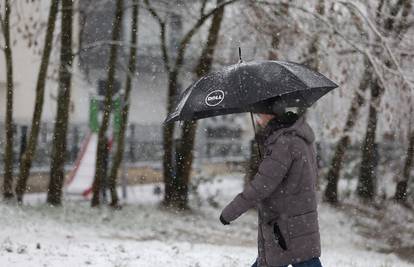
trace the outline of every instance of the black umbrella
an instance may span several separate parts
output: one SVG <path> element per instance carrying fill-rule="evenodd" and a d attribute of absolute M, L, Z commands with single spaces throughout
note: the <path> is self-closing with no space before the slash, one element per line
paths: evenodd
<path fill-rule="evenodd" d="M 250 112 L 254 130 L 256 133 L 252 112 L 263 113 L 273 113 L 278 107 L 309 107 L 321 97 L 338 86 L 338 85 L 321 74 L 300 64 L 284 61 L 270 61 L 266 60 L 246 62 L 242 62 L 240 47 L 239 49 L 240 60 L 238 64 L 229 66 L 220 71 L 214 72 L 201 78 L 185 90 L 181 95 L 173 112 L 168 115 L 164 123 L 168 123 L 179 120 L 193 120 L 220 115 L 245 112 Z M 259 156 L 261 159 L 261 152 L 259 147 Z"/>
<path fill-rule="evenodd" d="M 275 103 L 290 107 L 308 107 L 328 92 L 339 86 L 321 74 L 302 65 L 294 62 L 261 60 L 262 61 L 241 62 L 227 67 L 220 71 L 213 72 L 201 78 L 190 86 L 181 94 L 173 112 L 168 115 L 164 123 L 180 120 L 193 120 L 220 115 L 245 112 L 271 113 Z"/>

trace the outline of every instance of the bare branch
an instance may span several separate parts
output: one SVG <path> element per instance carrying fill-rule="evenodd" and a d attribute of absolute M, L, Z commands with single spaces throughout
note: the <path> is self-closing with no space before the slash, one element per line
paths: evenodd
<path fill-rule="evenodd" d="M 204 16 L 205 15 L 204 11 L 205 13 L 205 8 L 208 0 L 203 0 L 200 10 L 200 17 Z"/>
<path fill-rule="evenodd" d="M 394 64 L 401 76 L 403 80 L 409 87 L 411 91 L 414 91 L 414 87 L 411 81 L 407 79 L 403 72 L 401 67 L 394 54 L 384 37 L 379 31 L 369 18 L 365 16 L 363 12 L 360 9 L 360 8 L 353 3 L 341 1 L 338 2 L 340 3 L 348 7 L 348 8 L 351 7 L 358 11 L 358 12 L 362 18 L 366 21 L 368 25 L 375 34 L 379 39 L 386 50 L 391 59 L 392 63 Z"/>
<path fill-rule="evenodd" d="M 214 8 L 207 13 L 199 19 L 201 20 L 199 21 L 204 21 L 209 18 L 209 17 L 213 15 L 220 9 L 228 5 L 236 2 L 240 0 L 228 0 L 230 1 L 223 2 L 219 4 Z"/>
<path fill-rule="evenodd" d="M 385 64 L 381 62 L 377 62 L 378 65 L 385 70 L 395 76 L 401 77 L 399 76 L 401 76 L 399 72 L 396 70 L 391 68 Z M 410 76 L 405 74 L 408 80 L 412 82 L 414 82 L 414 77 L 410 77 Z"/>
<path fill-rule="evenodd" d="M 333 33 L 339 37 L 349 45 L 362 54 L 366 56 L 372 66 L 375 73 L 377 77 L 380 81 L 384 88 L 388 88 L 387 83 L 384 79 L 382 74 L 378 68 L 375 55 L 374 57 L 371 52 L 366 48 L 358 45 L 343 34 L 339 29 L 332 25 L 332 23 L 322 16 L 301 6 L 291 4 L 290 7 L 301 11 L 311 15 L 325 24 L 327 27 L 331 29 Z M 406 76 L 403 72 L 392 51 L 384 40 L 385 39 L 380 39 L 386 49 L 392 60 L 394 65 L 397 67 L 398 72 L 400 76 L 408 86 L 413 93 L 414 91 L 413 85 L 410 80 Z M 266 1 L 257 1 L 260 3 L 267 5 L 275 5 L 275 3 L 270 3 Z M 350 4 L 349 2 L 345 2 L 341 1 L 340 3 Z M 375 27 L 376 34 L 380 34 L 376 28 Z M 371 21 L 369 21 L 371 25 L 370 27 L 373 26 Z M 361 11 L 358 9 L 360 14 Z"/>
<path fill-rule="evenodd" d="M 158 22 L 160 24 L 165 24 L 165 21 L 162 20 L 160 16 L 150 4 L 148 0 L 144 0 L 144 2 L 147 7 L 147 9 L 151 14 Z"/>
<path fill-rule="evenodd" d="M 240 0 L 229 0 L 218 5 L 203 16 L 199 18 L 199 19 L 195 24 L 185 35 L 181 41 L 179 46 L 178 53 L 175 63 L 174 70 L 172 71 L 178 71 L 178 70 L 181 66 L 183 62 L 185 51 L 188 44 L 193 36 L 197 31 L 204 23 L 205 21 L 213 15 L 219 10 L 230 4 L 231 4 L 236 2 Z M 149 0 L 144 0 L 147 1 Z"/>
<path fill-rule="evenodd" d="M 121 41 L 103 40 L 99 41 L 98 41 L 87 44 L 83 46 L 82 47 L 78 52 L 77 52 L 73 54 L 78 54 L 87 50 L 103 46 L 109 45 L 113 45 L 121 47 L 131 47 L 131 45 Z"/>
<path fill-rule="evenodd" d="M 159 15 L 155 10 L 150 4 L 148 0 L 144 0 L 144 2 L 147 7 L 147 9 L 150 13 L 157 21 L 159 25 L 160 29 L 160 46 L 162 53 L 164 62 L 164 66 L 167 72 L 171 72 L 170 61 L 167 49 L 166 32 L 166 25 L 165 21 L 163 21 Z"/>
<path fill-rule="evenodd" d="M 363 55 L 366 56 L 372 66 L 375 73 L 377 77 L 380 81 L 384 88 L 388 88 L 387 83 L 383 78 L 381 73 L 377 66 L 375 59 L 375 57 L 371 54 L 369 50 L 364 47 L 361 47 L 347 37 L 348 36 L 343 35 L 339 29 L 332 25 L 333 24 L 329 21 L 323 16 L 315 12 L 311 11 L 307 9 L 302 6 L 299 6 L 291 4 L 290 7 L 299 10 L 308 14 L 310 14 L 320 21 L 330 29 L 331 29 L 332 33 L 338 36 L 339 37 L 349 45 L 359 52 Z M 258 2 L 263 4 L 270 5 L 274 5 L 274 3 L 270 3 L 266 1 L 260 1 Z"/>

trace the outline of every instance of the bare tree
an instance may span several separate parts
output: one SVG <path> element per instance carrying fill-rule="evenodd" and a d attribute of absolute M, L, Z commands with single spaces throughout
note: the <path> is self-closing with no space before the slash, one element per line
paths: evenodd
<path fill-rule="evenodd" d="M 365 102 L 365 99 L 363 93 L 369 85 L 372 74 L 372 69 L 369 65 L 368 61 L 365 57 L 365 66 L 367 66 L 361 79 L 358 89 L 354 91 L 354 93 L 344 126 L 342 131 L 342 135 L 337 142 L 328 172 L 326 176 L 326 179 L 328 182 L 324 192 L 324 200 L 332 204 L 336 204 L 338 201 L 338 183 L 341 169 L 346 151 L 349 145 L 350 141 L 350 134 L 354 127 L 358 117 L 359 112 L 362 106 Z"/>
<path fill-rule="evenodd" d="M 186 121 L 183 123 L 182 130 L 181 143 L 179 147 L 177 161 L 177 177 L 179 177 L 181 183 L 178 187 L 179 189 L 174 197 L 177 200 L 180 207 L 184 207 L 187 205 L 188 185 L 190 178 L 191 170 L 193 159 L 193 150 L 197 125 L 197 121 Z M 203 49 L 197 65 L 194 70 L 194 71 L 199 79 L 201 77 L 210 71 L 213 63 L 214 53 L 217 43 L 222 22 L 224 15 L 224 6 L 222 6 L 213 16 L 211 25 L 208 34 L 207 40 Z M 223 0 L 217 0 L 217 5 L 223 4 Z"/>
<path fill-rule="evenodd" d="M 376 177 L 374 172 L 376 157 L 375 144 L 378 116 L 378 112 L 382 98 L 384 94 L 386 85 L 381 82 L 380 77 L 375 76 L 370 87 L 371 96 L 369 110 L 366 132 L 363 145 L 361 149 L 362 155 L 362 159 L 358 183 L 357 192 L 359 197 L 366 200 L 372 200 L 375 195 L 375 190 L 374 186 Z M 400 35 L 400 32 L 395 32 L 395 24 L 400 25 L 405 21 L 412 7 L 411 0 L 402 0 L 392 5 L 388 2 L 389 15 L 384 18 L 380 17 L 382 13 L 382 3 L 380 2 L 377 15 L 377 28 L 383 28 L 384 34 L 387 36 L 396 36 Z M 391 59 L 387 58 L 385 61 L 385 66 L 390 67 L 394 64 Z M 397 15 L 402 10 L 404 10 L 401 15 L 397 20 Z M 381 38 L 379 35 L 377 38 Z"/>
<path fill-rule="evenodd" d="M 355 90 L 348 113 L 342 136 L 340 137 L 335 150 L 327 176 L 328 184 L 325 190 L 324 199 L 331 203 L 338 203 L 337 186 L 343 159 L 347 148 L 349 144 L 349 136 L 356 122 L 360 109 L 365 102 L 364 95 L 366 88 L 370 88 L 371 95 L 367 126 L 367 130 L 364 143 L 362 149 L 363 158 L 360 171 L 360 177 L 358 187 L 358 194 L 362 197 L 368 199 L 372 199 L 374 192 L 374 181 L 373 172 L 375 157 L 374 148 L 377 120 L 377 114 L 385 88 L 385 84 L 382 77 L 383 73 L 379 72 L 377 61 L 384 58 L 378 51 L 381 41 L 377 40 L 378 45 L 367 48 L 363 48 L 354 46 L 360 53 L 364 55 L 364 65 L 366 68 L 360 82 L 359 89 Z M 383 9 L 385 2 L 380 0 L 376 9 L 376 21 L 377 27 L 381 27 L 383 21 L 385 21 L 384 31 L 397 36 L 395 44 L 399 44 L 407 27 L 404 23 L 411 7 L 409 1 L 400 1 L 392 8 L 391 12 L 393 16 L 384 15 Z M 366 32 L 361 25 L 364 18 L 354 10 L 356 6 L 350 6 L 350 2 L 340 2 L 348 6 L 358 31 L 362 33 Z M 403 9 L 401 17 L 396 23 L 388 21 L 390 19 L 395 20 L 397 13 L 396 9 L 400 4 Z M 343 39 L 345 38 L 338 30 L 333 31 Z M 397 30 L 392 31 L 391 25 L 399 25 Z M 385 65 L 389 68 L 392 64 L 388 58 Z M 404 80 L 404 74 L 396 72 Z M 384 49 L 390 54 L 389 46 Z M 372 53 L 367 49 L 373 49 Z M 370 44 L 369 40 L 364 41 Z M 368 32 L 364 34 L 368 37 Z M 387 71 L 392 71 L 388 68 Z"/>
<path fill-rule="evenodd" d="M 109 125 L 109 121 L 112 108 L 113 94 L 114 89 L 117 54 L 118 43 L 120 39 L 121 35 L 122 18 L 124 13 L 123 0 L 116 0 L 116 8 L 112 31 L 112 42 L 110 50 L 110 55 L 108 65 L 107 79 L 105 89 L 104 108 L 102 121 L 99 129 L 95 173 L 93 185 L 93 196 L 91 202 L 92 207 L 100 206 L 100 196 L 102 180 L 105 174 L 105 156 L 107 147 L 106 134 Z"/>
<path fill-rule="evenodd" d="M 5 5 L 4 7 L 5 11 L 4 20 L 0 13 L 0 26 L 2 30 L 5 42 L 4 52 L 6 65 L 7 88 L 6 107 L 6 128 L 5 126 L 6 139 L 4 159 L 4 172 L 3 195 L 5 199 L 9 199 L 13 198 L 13 192 L 12 188 L 13 180 L 13 94 L 14 90 L 13 73 L 13 59 L 11 46 L 10 29 L 10 20 L 11 6 L 9 0 L 5 0 Z"/>
<path fill-rule="evenodd" d="M 360 170 L 360 174 L 358 183 L 357 190 L 359 197 L 370 200 L 374 199 L 375 193 L 375 184 L 374 180 L 376 179 L 374 169 L 376 166 L 375 160 L 376 154 L 375 142 L 376 138 L 376 133 L 378 117 L 378 111 L 380 104 L 380 95 L 383 94 L 383 89 L 375 77 L 373 77 L 373 82 L 369 85 L 371 96 L 367 124 L 366 133 L 364 141 L 362 148 L 362 157 Z"/>
<path fill-rule="evenodd" d="M 36 150 L 38 137 L 40 128 L 40 122 L 42 113 L 42 109 L 44 101 L 44 94 L 50 55 L 52 50 L 53 38 L 56 19 L 58 12 L 59 0 L 51 1 L 49 14 L 42 57 L 36 86 L 36 91 L 35 104 L 33 113 L 31 129 L 27 147 L 21 158 L 19 176 L 16 187 L 17 202 L 21 203 L 23 199 L 23 196 L 26 190 L 27 181 L 29 176 L 33 158 Z"/>
<path fill-rule="evenodd" d="M 167 102 L 167 113 L 171 113 L 173 110 L 174 99 L 177 94 L 177 90 L 178 76 L 182 68 L 186 50 L 192 38 L 206 21 L 223 7 L 238 1 L 236 0 L 231 0 L 225 1 L 208 12 L 205 12 L 205 8 L 207 0 L 203 0 L 200 9 L 200 15 L 195 22 L 180 40 L 175 58 L 172 62 L 168 51 L 166 37 L 166 19 L 161 17 L 160 13 L 150 4 L 149 0 L 143 0 L 148 10 L 158 23 L 160 28 L 160 46 L 165 69 L 167 73 L 168 77 Z M 163 159 L 163 173 L 165 188 L 165 193 L 163 203 L 164 206 L 181 207 L 180 200 L 176 198 L 177 192 L 181 191 L 180 187 L 183 183 L 182 181 L 178 181 L 179 177 L 174 174 L 173 153 L 173 142 L 174 124 L 171 123 L 163 126 L 163 148 L 164 152 Z"/>
<path fill-rule="evenodd" d="M 50 179 L 48 188 L 47 201 L 49 204 L 56 205 L 60 205 L 61 203 L 62 190 L 64 178 L 64 165 L 66 158 L 66 141 L 68 125 L 71 88 L 71 77 L 73 57 L 72 50 L 72 36 L 73 6 L 72 0 L 62 0 L 61 3 L 62 10 L 61 23 L 61 43 L 59 75 L 59 83 L 57 103 L 57 112 L 54 131 L 51 160 Z"/>
<path fill-rule="evenodd" d="M 123 159 L 124 150 L 125 142 L 125 133 L 128 122 L 129 109 L 130 105 L 130 94 L 132 87 L 133 77 L 135 74 L 136 69 L 137 53 L 137 44 L 138 24 L 139 4 L 139 0 L 133 0 L 131 28 L 131 44 L 129 53 L 129 57 L 128 70 L 126 74 L 126 79 L 125 92 L 122 103 L 123 103 L 122 110 L 120 125 L 120 129 L 117 140 L 117 148 L 116 152 L 114 156 L 112 168 L 111 167 L 109 178 L 109 187 L 111 194 L 111 207 L 118 207 L 118 197 L 116 189 L 116 184 L 118 171 Z"/>

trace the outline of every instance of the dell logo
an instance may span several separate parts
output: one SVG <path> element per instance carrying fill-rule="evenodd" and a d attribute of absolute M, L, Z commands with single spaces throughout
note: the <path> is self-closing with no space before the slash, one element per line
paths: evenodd
<path fill-rule="evenodd" d="M 224 98 L 224 92 L 221 90 L 216 90 L 211 92 L 206 96 L 205 101 L 206 105 L 211 106 L 215 106 L 222 102 Z"/>

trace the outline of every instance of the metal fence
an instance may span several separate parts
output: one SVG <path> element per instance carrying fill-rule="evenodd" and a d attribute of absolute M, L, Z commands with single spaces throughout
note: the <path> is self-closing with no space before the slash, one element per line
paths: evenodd
<path fill-rule="evenodd" d="M 50 166 L 50 158 L 53 136 L 53 124 L 47 123 L 42 123 L 40 130 L 35 156 L 33 160 L 32 166 L 34 170 L 42 170 Z M 75 161 L 80 148 L 81 144 L 87 133 L 87 125 L 80 124 L 69 127 L 68 131 L 67 148 L 67 162 L 69 166 L 71 164 Z M 13 145 L 14 159 L 14 167 L 17 168 L 21 157 L 27 145 L 30 128 L 26 125 L 18 124 L 14 126 L 14 141 Z M 0 156 L 0 169 L 3 169 L 4 158 L 5 132 L 4 124 L 0 122 L 0 147 L 1 151 Z"/>
<path fill-rule="evenodd" d="M 250 153 L 248 144 L 241 140 L 241 129 L 236 130 L 210 127 L 203 130 L 198 133 L 196 148 L 196 158 L 203 162 L 208 161 L 212 162 L 225 160 L 230 161 L 242 161 L 247 159 Z M 162 129 L 160 125 L 152 125 L 130 124 L 126 132 L 124 161 L 128 166 L 139 165 L 160 165 L 163 156 L 162 137 Z M 42 123 L 39 135 L 37 148 L 32 167 L 34 171 L 47 171 L 50 166 L 50 159 L 53 137 L 53 123 Z M 83 141 L 89 132 L 87 124 L 71 124 L 68 130 L 67 141 L 67 155 L 66 168 L 71 169 L 82 146 Z M 30 128 L 26 125 L 17 124 L 14 128 L 14 167 L 17 168 L 19 163 L 20 158 L 27 144 Z M 4 158 L 4 145 L 5 141 L 4 124 L 0 122 L 0 169 L 3 170 Z"/>
<path fill-rule="evenodd" d="M 195 152 L 195 164 L 209 162 L 242 162 L 248 160 L 251 148 L 251 144 L 242 138 L 242 130 L 236 127 L 230 128 L 219 126 L 207 126 L 198 131 Z M 142 165 L 156 165 L 160 166 L 163 154 L 162 139 L 162 129 L 160 125 L 152 125 L 130 124 L 126 132 L 124 161 L 127 166 Z M 40 171 L 47 171 L 50 165 L 50 158 L 53 135 L 53 124 L 49 123 L 42 123 L 37 148 L 33 163 L 33 169 Z M 67 157 L 66 168 L 70 169 L 75 162 L 82 145 L 82 143 L 89 131 L 86 124 L 70 125 L 68 130 Z M 382 142 L 378 147 L 378 165 L 387 165 L 397 170 L 402 168 L 401 164 L 401 160 L 395 161 L 405 154 L 405 148 L 399 144 Z M 29 129 L 27 125 L 21 125 L 19 124 L 14 126 L 14 167 L 18 167 L 19 160 L 26 146 L 27 138 L 29 134 Z M 361 155 L 361 143 L 353 143 L 348 149 L 344 162 L 349 165 L 345 170 L 352 176 L 352 169 L 357 169 Z M 324 143 L 318 143 L 318 153 L 320 156 L 320 164 L 322 168 L 328 166 L 333 155 L 334 148 L 334 144 Z M 4 124 L 0 122 L 0 170 L 3 170 L 4 158 L 4 143 L 5 139 Z"/>

